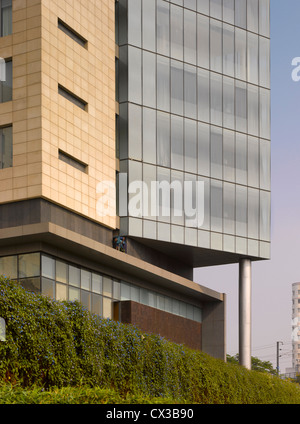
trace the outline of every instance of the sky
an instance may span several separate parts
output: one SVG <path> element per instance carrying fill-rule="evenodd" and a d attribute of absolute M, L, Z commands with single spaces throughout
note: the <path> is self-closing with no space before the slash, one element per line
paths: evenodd
<path fill-rule="evenodd" d="M 292 344 L 291 340 L 292 330 L 291 326 L 292 316 L 292 283 L 300 281 L 300 82 L 293 81 L 292 72 L 295 67 L 291 64 L 295 57 L 300 57 L 300 0 L 270 0 L 271 4 L 271 105 L 272 131 L 271 135 L 272 171 L 272 247 L 271 260 L 252 263 L 252 355 L 264 361 L 270 361 L 276 368 L 276 342 L 282 341 L 279 362 L 280 373 L 286 372 L 286 368 L 292 366 Z M 227 333 L 227 353 L 234 356 L 238 351 L 238 264 L 206 268 L 195 269 L 194 280 L 200 284 L 226 294 L 227 298 L 226 329 Z"/>

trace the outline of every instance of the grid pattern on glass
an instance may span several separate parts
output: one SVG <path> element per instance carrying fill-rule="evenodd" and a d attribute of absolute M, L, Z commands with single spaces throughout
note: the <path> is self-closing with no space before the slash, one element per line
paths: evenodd
<path fill-rule="evenodd" d="M 135 286 L 129 283 L 122 281 L 121 284 L 121 301 L 131 300 L 145 305 L 186 318 L 199 322 L 202 322 L 202 313 L 201 308 L 195 306 L 171 297 L 162 295 L 154 291 L 149 290 Z"/>
<path fill-rule="evenodd" d="M 148 0 L 127 2 L 120 0 L 119 7 L 122 12 L 118 15 L 120 52 L 119 73 L 120 130 L 119 134 L 120 160 L 128 161 L 129 184 L 134 181 L 159 181 L 159 176 L 164 174 L 168 182 L 176 172 L 179 180 L 199 179 L 205 181 L 205 215 L 203 229 L 230 235 L 266 241 L 270 241 L 270 206 L 268 202 L 270 189 L 270 51 L 269 28 L 269 0 L 250 0 L 178 1 Z M 157 221 L 155 237 L 167 241 L 171 240 L 175 230 L 182 242 L 189 244 L 179 234 L 179 229 L 169 226 L 175 222 L 160 215 L 155 218 L 143 215 L 144 223 L 139 223 L 136 216 L 128 221 L 126 228 L 134 230 L 134 236 L 149 237 L 148 220 Z M 247 214 L 238 211 L 241 190 L 245 194 Z M 186 226 L 186 217 L 183 218 L 177 225 Z M 249 204 L 255 196 L 255 208 Z M 222 198 L 228 192 L 229 198 Z M 237 239 L 235 246 L 241 245 Z M 218 184 L 218 196 L 215 188 Z"/>

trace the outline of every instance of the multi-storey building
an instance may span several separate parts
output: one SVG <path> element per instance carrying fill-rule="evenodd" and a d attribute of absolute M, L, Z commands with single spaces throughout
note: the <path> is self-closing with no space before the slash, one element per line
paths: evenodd
<path fill-rule="evenodd" d="M 251 261 L 270 258 L 270 139 L 269 0 L 88 0 L 22 0 L 1 0 L 0 55 L 7 73 L 1 87 L 0 122 L 2 136 L 0 182 L 0 272 L 18 280 L 27 288 L 58 299 L 79 300 L 93 312 L 126 322 L 225 359 L 225 296 L 193 282 L 193 268 L 230 263 L 240 263 L 240 352 L 243 364 L 249 366 L 251 335 Z"/>

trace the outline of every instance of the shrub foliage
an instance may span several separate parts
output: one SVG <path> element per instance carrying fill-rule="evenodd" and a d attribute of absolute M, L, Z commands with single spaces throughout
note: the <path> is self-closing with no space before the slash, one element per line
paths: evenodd
<path fill-rule="evenodd" d="M 17 283 L 5 278 L 0 278 L 0 316 L 6 320 L 6 342 L 0 342 L 0 382 L 20 385 L 26 387 L 38 386 L 46 389 L 84 386 L 112 390 L 123 398 L 130 396 L 160 397 L 194 403 L 300 403 L 300 391 L 299 386 L 270 375 L 248 370 L 237 365 L 224 363 L 198 351 L 193 351 L 182 345 L 176 345 L 156 335 L 145 334 L 133 326 L 126 325 L 91 314 L 77 302 L 57 302 L 43 296 L 27 292 Z"/>

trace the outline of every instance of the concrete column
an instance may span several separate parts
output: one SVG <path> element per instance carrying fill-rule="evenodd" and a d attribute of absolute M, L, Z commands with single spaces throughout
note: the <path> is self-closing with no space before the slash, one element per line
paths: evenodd
<path fill-rule="evenodd" d="M 251 282 L 251 261 L 248 259 L 241 259 L 239 266 L 239 364 L 251 370 Z"/>

